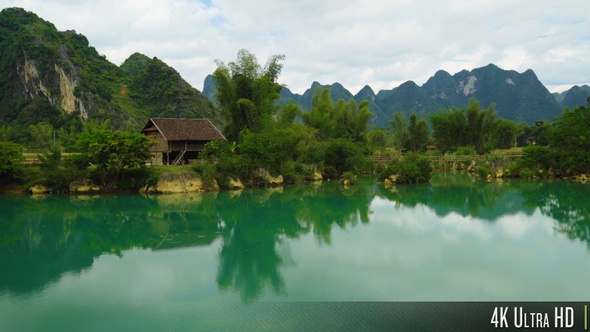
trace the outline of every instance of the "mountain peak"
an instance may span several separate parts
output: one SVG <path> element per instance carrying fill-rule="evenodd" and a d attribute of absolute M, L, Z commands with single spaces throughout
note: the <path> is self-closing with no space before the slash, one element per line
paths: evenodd
<path fill-rule="evenodd" d="M 357 94 L 357 96 L 360 95 L 370 95 L 374 97 L 375 95 L 374 91 L 369 85 L 365 85 Z"/>
<path fill-rule="evenodd" d="M 152 62 L 153 60 L 147 56 L 138 52 L 135 52 L 130 56 L 121 64 L 120 68 L 128 74 L 132 76 L 136 76 Z"/>

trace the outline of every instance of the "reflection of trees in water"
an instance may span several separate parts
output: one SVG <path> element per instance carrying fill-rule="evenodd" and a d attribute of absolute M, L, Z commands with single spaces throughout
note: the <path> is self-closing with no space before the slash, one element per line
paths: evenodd
<path fill-rule="evenodd" d="M 105 253 L 121 254 L 121 251 L 135 247 L 148 247 L 159 238 L 150 232 L 149 225 L 145 221 L 145 207 L 140 205 L 146 200 L 128 201 L 120 206 L 112 196 L 106 196 L 99 199 L 86 201 L 64 196 L 46 197 L 41 205 L 27 197 L 11 198 L 9 204 L 2 208 L 2 212 L 12 217 L 3 221 L 1 230 L 0 255 L 0 290 L 5 289 L 19 293 L 30 293 L 41 289 L 46 285 L 56 281 L 66 272 L 78 273 L 91 266 L 95 258 Z M 134 206 L 137 210 L 129 209 Z"/>
<path fill-rule="evenodd" d="M 272 290 L 278 293 L 282 292 L 284 288 L 284 282 L 279 270 L 284 261 L 277 252 L 277 247 L 283 236 L 290 238 L 295 238 L 306 231 L 292 216 L 293 205 L 280 193 L 272 194 L 271 190 L 245 190 L 239 197 L 231 198 L 227 192 L 219 196 L 218 211 L 225 225 L 222 235 L 223 242 L 219 254 L 219 266 L 217 276 L 218 287 L 223 290 L 234 289 L 240 293 L 242 300 L 248 302 L 261 294 L 266 285 L 270 286 Z"/>
<path fill-rule="evenodd" d="M 556 222 L 555 230 L 565 234 L 569 239 L 578 239 L 586 243 L 590 249 L 590 205 L 588 202 L 588 193 L 590 189 L 590 184 L 568 181 L 557 181 L 545 181 L 533 182 L 529 181 L 522 185 L 520 192 L 525 199 L 527 204 L 538 207 L 543 214 L 552 217 Z"/>
<path fill-rule="evenodd" d="M 330 234 L 333 224 L 345 229 L 347 225 L 356 223 L 359 218 L 363 222 L 369 222 L 368 207 L 371 197 L 367 197 L 369 187 L 361 186 L 344 189 L 336 184 L 326 184 L 319 188 L 309 185 L 287 187 L 280 193 L 273 193 L 269 190 L 244 191 L 239 199 L 225 201 L 221 198 L 219 211 L 226 225 L 223 235 L 223 243 L 220 252 L 220 262 L 217 280 L 220 289 L 233 289 L 240 292 L 242 299 L 247 302 L 259 296 L 267 284 L 276 293 L 283 293 L 285 286 L 280 270 L 291 258 L 278 250 L 287 238 L 297 238 L 312 231 L 320 242 L 330 243 Z"/>
<path fill-rule="evenodd" d="M 7 290 L 19 294 L 31 294 L 60 279 L 64 273 L 79 273 L 91 266 L 95 258 L 103 254 L 121 255 L 130 248 L 147 248 L 158 250 L 210 245 L 220 238 L 219 263 L 216 279 L 219 289 L 237 291 L 245 303 L 254 300 L 267 289 L 278 294 L 287 291 L 281 270 L 293 263 L 288 251 L 288 240 L 312 233 L 320 244 L 330 244 L 333 227 L 345 228 L 369 221 L 369 205 L 376 194 L 406 206 L 424 205 L 431 207 L 437 215 L 444 216 L 452 212 L 492 221 L 503 215 L 525 212 L 530 215 L 537 209 L 556 220 L 556 230 L 590 245 L 590 207 L 587 203 L 588 184 L 562 181 L 529 181 L 509 180 L 494 182 L 475 181 L 467 176 L 438 176 L 429 184 L 399 186 L 388 189 L 370 180 L 347 188 L 335 183 L 325 183 L 320 186 L 302 185 L 271 189 L 245 190 L 238 194 L 230 192 L 143 197 L 139 195 L 117 196 L 102 196 L 88 200 L 68 196 L 47 197 L 40 203 L 28 197 L 3 197 L 0 222 L 0 292 Z"/>
<path fill-rule="evenodd" d="M 509 181 L 502 181 L 486 182 L 464 175 L 435 174 L 429 184 L 407 185 L 388 188 L 380 186 L 380 195 L 404 205 L 414 207 L 419 204 L 428 206 L 439 216 L 445 216 L 451 213 L 456 213 L 462 216 L 469 216 L 490 221 L 496 220 L 499 216 L 521 212 L 531 214 L 534 209 L 527 208 L 522 204 L 522 200 Z"/>
<path fill-rule="evenodd" d="M 28 197 L 4 198 L 0 222 L 0 289 L 25 294 L 37 291 L 58 280 L 65 273 L 78 273 L 91 266 L 95 258 L 103 254 L 124 255 L 124 251 L 133 248 L 161 250 L 212 244 L 217 238 L 221 238 L 217 282 L 220 289 L 232 289 L 238 291 L 244 301 L 251 301 L 261 294 L 266 286 L 278 294 L 286 289 L 280 270 L 291 263 L 286 240 L 313 232 L 319 242 L 330 243 L 330 236 L 333 225 L 343 228 L 358 222 L 369 222 L 368 204 L 373 198 L 369 187 L 358 185 L 346 189 L 335 183 L 327 183 L 321 186 L 305 185 L 271 189 L 245 190 L 239 195 L 229 192 L 182 195 L 162 195 L 147 197 L 136 195 L 101 196 L 92 198 L 60 196 L 46 196 L 41 203 Z"/>
<path fill-rule="evenodd" d="M 396 186 L 389 188 L 379 186 L 379 195 L 388 199 L 407 206 L 425 205 L 433 209 L 438 216 L 445 216 L 453 212 L 466 216 L 471 216 L 490 221 L 496 221 L 501 216 L 518 213 L 524 213 L 531 216 L 537 208 L 542 213 L 554 219 L 556 223 L 555 230 L 565 234 L 571 239 L 578 239 L 590 244 L 590 205 L 587 198 L 590 185 L 569 181 L 543 181 L 513 180 L 495 181 L 489 182 L 477 180 L 463 175 L 454 175 L 436 174 L 430 184 Z"/>
<path fill-rule="evenodd" d="M 334 184 L 325 184 L 323 188 L 314 195 L 310 195 L 302 197 L 299 202 L 297 212 L 297 218 L 302 223 L 312 228 L 314 234 L 320 243 L 330 244 L 332 227 L 337 226 L 342 229 L 357 224 L 359 220 L 363 223 L 369 223 L 369 204 L 374 195 L 370 192 L 371 187 L 360 185 L 347 188 Z"/>

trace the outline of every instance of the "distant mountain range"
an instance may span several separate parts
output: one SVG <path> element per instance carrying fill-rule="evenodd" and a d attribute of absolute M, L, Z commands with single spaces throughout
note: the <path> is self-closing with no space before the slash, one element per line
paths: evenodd
<path fill-rule="evenodd" d="M 120 66 L 111 63 L 93 47 L 85 36 L 74 31 L 59 32 L 53 24 L 40 18 L 35 14 L 19 8 L 5 8 L 0 13 L 0 130 L 10 125 L 16 137 L 29 126 L 41 122 L 50 123 L 55 129 L 73 126 L 73 119 L 110 119 L 114 128 L 138 129 L 151 117 L 208 117 L 219 127 L 223 127 L 223 119 L 214 99 L 215 85 L 212 75 L 205 78 L 203 94 L 185 81 L 176 70 L 160 60 L 137 53 L 132 55 Z M 552 120 L 567 106 L 585 105 L 590 92 L 589 86 L 575 86 L 563 93 L 551 95 L 530 69 L 522 73 L 504 70 L 492 64 L 470 71 L 464 70 L 454 75 L 440 70 L 420 87 L 411 80 L 393 89 L 376 92 L 368 85 L 354 95 L 339 83 L 325 85 L 315 82 L 301 95 L 292 92 L 287 88 L 282 88 L 280 104 L 295 100 L 305 112 L 310 109 L 314 90 L 321 86 L 330 88 L 333 99 L 369 100 L 372 114 L 371 124 L 377 127 L 386 127 L 394 112 L 415 112 L 428 114 L 441 108 L 466 107 L 470 98 L 479 99 L 482 109 L 495 102 L 495 109 L 500 117 L 531 124 L 536 120 Z"/>
<path fill-rule="evenodd" d="M 367 85 L 354 95 L 339 83 L 325 85 L 315 82 L 301 95 L 293 93 L 286 87 L 281 92 L 281 103 L 293 101 L 299 104 L 304 111 L 311 108 L 313 92 L 319 87 L 330 88 L 333 100 L 342 98 L 346 100 L 354 99 L 358 102 L 369 99 L 371 111 L 374 115 L 370 122 L 377 127 L 386 127 L 394 112 L 401 112 L 408 115 L 412 112 L 425 115 L 443 108 L 465 108 L 471 98 L 478 100 L 483 109 L 494 103 L 497 116 L 519 122 L 532 123 L 536 120 L 552 120 L 563 111 L 564 107 L 573 107 L 587 104 L 586 100 L 590 95 L 590 88 L 586 85 L 580 87 L 576 86 L 560 94 L 551 94 L 530 69 L 522 73 L 510 70 L 504 70 L 492 64 L 470 71 L 464 70 L 453 75 L 441 70 L 437 72 L 423 85 L 419 86 L 412 81 L 408 81 L 391 90 L 381 90 L 376 95 L 372 88 Z M 205 79 L 203 92 L 214 101 L 214 79 L 210 76 Z"/>

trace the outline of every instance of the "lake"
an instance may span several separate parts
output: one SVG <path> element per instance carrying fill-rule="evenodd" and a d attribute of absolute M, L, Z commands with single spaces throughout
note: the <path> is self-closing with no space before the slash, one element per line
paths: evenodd
<path fill-rule="evenodd" d="M 374 178 L 361 178 L 356 185 L 346 187 L 334 182 L 289 186 L 281 188 L 213 192 L 200 194 L 143 196 L 139 195 L 0 197 L 0 331 L 157 331 L 226 330 L 302 329 L 300 323 L 317 313 L 313 305 L 299 308 L 292 303 L 396 302 L 401 301 L 587 301 L 590 297 L 590 199 L 590 184 L 562 181 L 507 180 L 486 183 L 463 175 L 436 174 L 430 183 L 386 188 Z M 336 312 L 331 318 L 345 320 L 346 313 Z"/>

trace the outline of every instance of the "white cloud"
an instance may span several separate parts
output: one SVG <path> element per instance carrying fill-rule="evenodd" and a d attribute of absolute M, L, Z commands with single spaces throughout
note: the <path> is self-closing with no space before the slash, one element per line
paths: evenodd
<path fill-rule="evenodd" d="M 280 81 L 296 92 L 302 93 L 314 80 L 326 84 L 338 81 L 354 93 L 368 84 L 375 90 L 390 89 L 407 80 L 422 84 L 440 68 L 453 74 L 463 69 L 471 69 L 493 63 L 505 69 L 521 71 L 532 68 L 544 84 L 552 89 L 590 82 L 590 2 L 583 0 L 547 1 L 459 1 L 343 1 L 282 0 L 247 2 L 232 0 L 172 0 L 168 1 L 110 0 L 86 1 L 54 0 L 4 0 L 3 7 L 22 7 L 55 24 L 59 30 L 73 29 L 87 36 L 92 46 L 118 65 L 135 51 L 162 59 L 175 67 L 191 84 L 200 89 L 205 76 L 215 71 L 215 58 L 226 62 L 233 61 L 239 49 L 245 48 L 254 53 L 262 64 L 272 54 L 285 54 L 286 59 Z"/>

